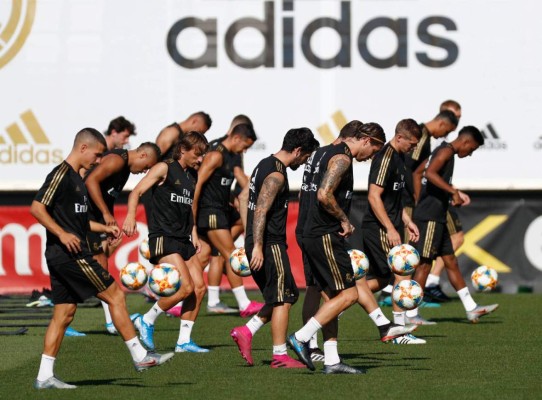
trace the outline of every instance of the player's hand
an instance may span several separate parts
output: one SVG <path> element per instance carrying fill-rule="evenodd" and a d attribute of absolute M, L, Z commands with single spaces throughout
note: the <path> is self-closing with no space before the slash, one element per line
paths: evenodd
<path fill-rule="evenodd" d="M 65 232 L 64 232 L 58 236 L 62 244 L 67 248 L 70 253 L 72 253 L 76 254 L 81 252 L 81 248 L 80 239 L 75 235 L 71 233 Z"/>
<path fill-rule="evenodd" d="M 387 232 L 387 237 L 389 244 L 393 247 L 402 243 L 401 237 L 397 230 L 393 228 L 389 228 Z"/>
<path fill-rule="evenodd" d="M 344 220 L 346 221 L 341 221 L 341 226 L 342 230 L 340 233 L 339 231 L 339 235 L 345 237 L 345 238 L 351 236 L 355 229 L 355 227 L 351 224 L 349 220 Z"/>
<path fill-rule="evenodd" d="M 119 227 L 115 225 L 109 226 L 106 225 L 105 228 L 104 233 L 105 233 L 109 236 L 111 236 L 115 238 L 118 238 L 121 234 L 122 232 Z"/>
<path fill-rule="evenodd" d="M 106 241 L 107 243 L 106 247 L 104 250 L 105 254 L 109 257 L 120 245 L 122 242 L 123 235 L 121 230 L 120 235 L 116 236 L 118 237 L 108 236 Z"/>
<path fill-rule="evenodd" d="M 251 269 L 256 271 L 260 270 L 263 264 L 264 258 L 263 251 L 261 247 L 259 246 L 255 246 L 252 253 L 252 257 L 250 263 L 250 267 Z"/>
<path fill-rule="evenodd" d="M 118 225 L 117 222 L 112 214 L 108 213 L 107 214 L 103 214 L 103 217 L 106 225 L 111 226 L 116 226 Z"/>
<path fill-rule="evenodd" d="M 460 194 L 459 190 L 457 190 L 452 194 L 452 198 L 451 203 L 453 206 L 459 206 L 463 204 L 463 201 L 460 195 Z"/>
<path fill-rule="evenodd" d="M 470 204 L 471 202 L 470 196 L 469 196 L 465 193 L 461 191 L 458 191 L 458 193 L 462 201 L 462 206 L 466 206 Z"/>
<path fill-rule="evenodd" d="M 125 234 L 129 237 L 133 236 L 137 231 L 137 225 L 135 219 L 135 218 L 127 216 L 123 224 L 123 228 L 122 228 Z"/>
<path fill-rule="evenodd" d="M 406 227 L 409 233 L 409 237 L 410 241 L 417 243 L 419 239 L 419 231 L 416 225 L 411 221 L 406 225 Z"/>
<path fill-rule="evenodd" d="M 192 243 L 196 250 L 196 254 L 198 254 L 201 252 L 202 246 L 201 242 L 198 236 L 193 234 L 192 237 Z"/>

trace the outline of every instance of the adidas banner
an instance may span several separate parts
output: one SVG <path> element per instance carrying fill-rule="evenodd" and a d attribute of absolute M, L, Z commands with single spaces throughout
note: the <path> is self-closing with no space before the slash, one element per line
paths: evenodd
<path fill-rule="evenodd" d="M 473 204 L 458 211 L 464 230 L 464 244 L 457 252 L 459 264 L 468 286 L 471 287 L 470 275 L 477 266 L 486 265 L 496 269 L 499 275 L 499 284 L 503 291 L 511 293 L 520 290 L 542 292 L 542 205 L 539 200 L 531 197 L 497 199 L 493 196 L 484 195 L 473 198 Z M 0 294 L 19 292 L 23 293 L 49 286 L 49 275 L 44 257 L 45 231 L 30 215 L 28 206 L 0 207 Z M 129 262 L 139 261 L 148 268 L 153 267 L 138 252 L 139 243 L 148 236 L 144 210 L 140 206 L 137 213 L 138 235 L 130 238 L 124 237 L 122 244 L 110 258 L 110 271 L 116 279 L 121 268 Z M 301 289 L 305 287 L 302 259 L 295 237 L 298 212 L 298 201 L 292 200 L 289 205 L 287 224 L 288 256 L 296 283 Z M 351 219 L 357 229 L 349 241 L 352 248 L 360 248 L 361 238 L 359 228 L 367 205 L 366 195 L 357 193 L 353 199 Z M 115 210 L 116 219 L 122 224 L 126 214 L 126 206 L 120 205 Z M 453 294 L 453 290 L 447 281 L 447 275 L 442 273 L 443 288 Z M 244 279 L 245 288 L 253 289 L 257 288 L 250 276 Z M 228 281 L 223 276 L 222 287 L 229 289 Z M 242 239 L 236 245 L 243 246 Z"/>
<path fill-rule="evenodd" d="M 530 189 L 542 187 L 538 165 L 542 147 L 542 132 L 535 116 L 542 107 L 542 87 L 539 17 L 542 5 L 538 0 L 483 0 L 467 2 L 460 0 L 379 1 L 359 0 L 183 0 L 51 1 L 24 0 L 1 3 L 0 12 L 0 165 L 3 171 L 0 190 L 37 190 L 49 170 L 69 153 L 75 132 L 88 125 L 104 132 L 111 120 L 121 114 L 137 125 L 137 136 L 131 138 L 131 146 L 154 139 L 162 128 L 202 109 L 214 119 L 208 138 L 224 135 L 234 114 L 245 113 L 253 119 L 259 139 L 246 155 L 246 168 L 249 173 L 259 160 L 280 148 L 287 129 L 303 126 L 311 127 L 322 144 L 331 142 L 346 121 L 356 119 L 381 123 L 390 139 L 398 120 L 408 117 L 424 122 L 436 116 L 441 102 L 450 98 L 461 102 L 463 114 L 460 125 L 475 125 L 483 131 L 487 144 L 472 157 L 457 162 L 455 183 L 465 189 Z M 356 164 L 356 189 L 366 189 L 369 163 Z M 291 174 L 291 188 L 300 187 L 302 170 Z M 138 178 L 133 177 L 128 185 L 133 186 Z"/>

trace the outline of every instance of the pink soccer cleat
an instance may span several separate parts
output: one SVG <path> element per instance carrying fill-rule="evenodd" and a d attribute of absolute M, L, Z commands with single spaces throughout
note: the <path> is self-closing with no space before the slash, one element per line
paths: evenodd
<path fill-rule="evenodd" d="M 174 306 L 168 310 L 166 312 L 167 315 L 179 318 L 182 312 L 182 305 L 176 305 Z"/>
<path fill-rule="evenodd" d="M 245 318 L 257 314 L 261 309 L 264 305 L 264 303 L 257 302 L 255 301 L 251 301 L 247 307 L 243 310 L 240 311 L 240 316 Z"/>
<path fill-rule="evenodd" d="M 242 356 L 246 361 L 249 366 L 253 366 L 253 360 L 251 352 L 252 350 L 252 340 L 253 336 L 248 327 L 244 326 L 239 326 L 241 327 L 236 327 L 231 330 L 230 335 L 236 343 L 238 347 L 239 351 Z"/>
<path fill-rule="evenodd" d="M 271 368 L 306 368 L 305 364 L 304 364 L 299 361 L 294 359 L 287 355 L 273 355 L 273 358 L 271 364 L 270 363 Z"/>

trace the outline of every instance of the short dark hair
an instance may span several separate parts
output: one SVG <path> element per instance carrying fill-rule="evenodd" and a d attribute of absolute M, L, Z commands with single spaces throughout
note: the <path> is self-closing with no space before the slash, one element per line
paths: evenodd
<path fill-rule="evenodd" d="M 399 134 L 403 134 L 407 136 L 414 137 L 420 139 L 422 135 L 422 131 L 419 125 L 415 120 L 409 118 L 407 119 L 403 119 L 398 122 L 395 129 L 395 135 Z"/>
<path fill-rule="evenodd" d="M 135 125 L 124 117 L 120 116 L 110 121 L 109 125 L 105 134 L 107 136 L 111 135 L 114 129 L 117 132 L 121 132 L 125 130 L 129 130 L 129 135 L 136 135 L 135 129 Z"/>
<path fill-rule="evenodd" d="M 361 126 L 360 131 L 362 136 L 366 136 L 370 138 L 373 145 L 379 144 L 384 145 L 386 142 L 386 138 L 385 133 L 382 127 L 378 123 L 370 122 L 371 123 L 366 123 Z"/>
<path fill-rule="evenodd" d="M 472 137 L 480 146 L 484 145 L 485 140 L 482 134 L 479 129 L 473 126 L 464 126 L 458 133 L 458 137 L 462 135 L 468 135 Z"/>
<path fill-rule="evenodd" d="M 300 128 L 294 128 L 289 130 L 286 134 L 284 138 L 281 150 L 291 152 L 295 149 L 300 147 L 302 153 L 311 153 L 316 150 L 319 146 L 319 142 L 314 138 L 314 135 L 310 129 L 306 127 Z"/>
<path fill-rule="evenodd" d="M 93 128 L 88 127 L 84 128 L 77 133 L 74 140 L 74 146 L 81 142 L 88 141 L 94 141 L 99 143 L 103 145 L 107 150 L 107 144 L 103 135 L 97 130 Z"/>
<path fill-rule="evenodd" d="M 200 133 L 195 131 L 191 131 L 181 136 L 176 143 L 173 158 L 177 159 L 180 157 L 182 149 L 189 151 L 197 147 L 203 155 L 208 151 L 208 142 L 204 135 Z"/>
<path fill-rule="evenodd" d="M 352 120 L 342 127 L 340 131 L 339 136 L 341 138 L 355 137 L 359 138 L 360 134 L 360 131 L 363 124 L 361 121 L 357 120 Z"/>
<path fill-rule="evenodd" d="M 233 127 L 234 127 L 239 124 L 246 124 L 253 128 L 253 124 L 250 118 L 247 116 L 243 114 L 238 114 L 233 118 L 230 126 Z"/>
<path fill-rule="evenodd" d="M 450 108 L 455 108 L 459 110 L 461 110 L 461 106 L 457 101 L 449 99 L 450 100 L 446 100 L 441 103 L 439 111 L 442 111 L 447 110 Z"/>
<path fill-rule="evenodd" d="M 255 132 L 251 125 L 243 123 L 234 126 L 232 130 L 231 135 L 238 135 L 244 137 L 242 138 L 250 139 L 256 142 L 257 138 L 257 137 Z"/>
<path fill-rule="evenodd" d="M 442 110 L 436 115 L 434 119 L 439 120 L 443 120 L 447 121 L 455 127 L 456 127 L 459 121 L 455 114 L 452 111 L 448 110 Z"/>
<path fill-rule="evenodd" d="M 208 129 L 210 129 L 212 124 L 212 120 L 209 114 L 208 114 L 203 111 L 199 111 L 190 115 L 189 118 L 195 117 L 199 117 L 203 119 L 204 122 Z"/>
<path fill-rule="evenodd" d="M 157 159 L 159 160 L 161 157 L 161 151 L 160 149 L 155 143 L 151 142 L 144 142 L 138 146 L 136 150 L 140 150 L 147 149 L 155 153 Z"/>

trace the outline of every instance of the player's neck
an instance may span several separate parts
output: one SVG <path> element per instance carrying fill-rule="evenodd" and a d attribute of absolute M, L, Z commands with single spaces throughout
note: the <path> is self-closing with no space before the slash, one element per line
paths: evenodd
<path fill-rule="evenodd" d="M 81 163 L 76 155 L 72 153 L 70 153 L 64 161 L 71 166 L 74 171 L 79 171 L 83 168 L 82 163 Z"/>
<path fill-rule="evenodd" d="M 222 145 L 230 152 L 232 151 L 233 141 L 233 137 L 232 139 L 231 135 L 229 135 L 222 141 Z"/>
<path fill-rule="evenodd" d="M 280 150 L 280 151 L 272 155 L 279 160 L 287 167 L 288 167 L 295 158 L 295 154 L 288 152 L 284 150 Z"/>

